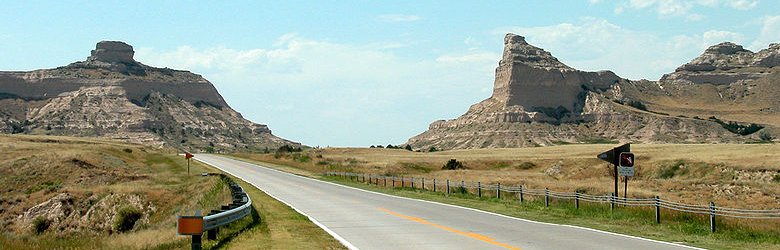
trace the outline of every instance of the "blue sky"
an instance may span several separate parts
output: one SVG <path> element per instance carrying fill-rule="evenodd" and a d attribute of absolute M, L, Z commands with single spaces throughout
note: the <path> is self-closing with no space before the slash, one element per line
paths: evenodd
<path fill-rule="evenodd" d="M 276 135 L 314 146 L 366 146 L 374 144 L 400 144 L 424 130 L 433 120 L 454 118 L 465 112 L 469 106 L 491 96 L 494 70 L 500 58 L 504 34 L 511 32 L 526 36 L 528 42 L 545 49 L 570 66 L 584 70 L 611 70 L 625 78 L 655 80 L 698 55 L 708 46 L 725 41 L 735 42 L 755 51 L 780 40 L 780 3 L 766 0 L 574 0 L 563 1 L 222 1 L 207 3 L 200 1 L 12 1 L 3 4 L 0 31 L 0 70 L 26 70 L 54 67 L 85 59 L 98 40 L 122 40 L 134 46 L 137 60 L 148 65 L 189 70 L 204 76 L 212 82 L 231 106 L 252 121 L 269 125 Z"/>

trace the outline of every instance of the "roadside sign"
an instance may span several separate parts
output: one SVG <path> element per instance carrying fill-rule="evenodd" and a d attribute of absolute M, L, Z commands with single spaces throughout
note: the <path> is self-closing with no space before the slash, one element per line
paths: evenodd
<path fill-rule="evenodd" d="M 618 169 L 619 176 L 633 176 L 635 173 L 635 168 L 633 167 L 627 167 L 619 166 Z"/>
<path fill-rule="evenodd" d="M 177 231 L 178 235 L 203 235 L 203 216 L 177 216 Z"/>
<path fill-rule="evenodd" d="M 194 157 L 195 156 L 189 153 L 185 153 L 185 158 L 188 159 L 189 159 Z"/>
<path fill-rule="evenodd" d="M 634 165 L 634 154 L 630 152 L 623 152 L 618 156 L 620 156 L 619 161 L 619 166 L 624 167 L 633 167 Z"/>
<path fill-rule="evenodd" d="M 615 166 L 613 174 L 614 178 L 614 191 L 615 189 L 614 195 L 618 195 L 618 177 L 622 175 L 619 172 L 619 154 L 626 152 L 630 152 L 630 143 L 627 143 L 620 146 L 614 148 L 610 150 L 604 152 L 597 155 L 597 158 L 608 162 Z"/>
<path fill-rule="evenodd" d="M 632 176 L 635 174 L 635 170 L 634 166 L 635 162 L 634 154 L 630 152 L 623 152 L 619 154 L 619 163 L 618 172 L 620 176 Z"/>

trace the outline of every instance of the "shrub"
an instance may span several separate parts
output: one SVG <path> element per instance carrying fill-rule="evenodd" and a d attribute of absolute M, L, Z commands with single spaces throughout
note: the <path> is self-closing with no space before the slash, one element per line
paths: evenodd
<path fill-rule="evenodd" d="M 431 146 L 428 150 L 428 152 L 437 152 L 438 151 L 435 147 Z"/>
<path fill-rule="evenodd" d="M 137 221 L 142 217 L 142 213 L 134 207 L 130 206 L 125 206 L 120 209 L 115 217 L 114 226 L 115 231 L 121 232 L 125 232 L 133 229 Z"/>
<path fill-rule="evenodd" d="M 713 117 L 708 118 L 719 124 L 726 129 L 731 132 L 735 134 L 743 135 L 749 135 L 758 131 L 764 128 L 763 126 L 756 124 L 752 123 L 748 125 L 742 125 L 736 122 L 731 121 L 727 122 L 721 120 L 713 116 Z"/>
<path fill-rule="evenodd" d="M 450 159 L 442 168 L 442 169 L 447 170 L 464 169 L 465 167 L 463 164 L 455 159 Z"/>
<path fill-rule="evenodd" d="M 635 108 L 641 110 L 646 111 L 648 110 L 645 104 L 640 101 L 633 100 L 629 100 L 625 103 L 628 105 Z"/>
<path fill-rule="evenodd" d="M 530 162 L 524 162 L 519 165 L 518 164 L 518 168 L 525 170 L 530 169 L 536 167 L 536 165 L 534 163 Z"/>
<path fill-rule="evenodd" d="M 126 148 L 122 150 L 127 153 L 132 153 L 133 151 L 133 150 L 129 148 Z"/>
<path fill-rule="evenodd" d="M 50 227 L 51 221 L 48 219 L 42 216 L 37 216 L 32 222 L 32 229 L 34 233 L 39 234 L 43 233 L 45 231 Z"/>
<path fill-rule="evenodd" d="M 759 136 L 760 140 L 766 142 L 771 142 L 774 138 L 769 132 L 763 131 L 759 133 Z"/>
<path fill-rule="evenodd" d="M 776 182 L 780 182 L 780 174 L 775 174 L 773 177 L 773 181 Z"/>
<path fill-rule="evenodd" d="M 674 164 L 666 166 L 661 167 L 660 171 L 658 174 L 658 178 L 665 179 L 669 179 L 677 175 L 683 175 L 687 173 L 687 169 L 683 169 L 685 162 L 681 160 L 677 160 Z"/>
<path fill-rule="evenodd" d="M 288 145 L 283 145 L 277 149 L 277 152 L 283 153 L 292 152 L 301 152 L 304 150 L 300 147 L 295 147 Z"/>
<path fill-rule="evenodd" d="M 405 147 L 405 149 L 409 151 L 413 151 L 412 147 L 410 146 L 412 145 L 407 144 Z"/>

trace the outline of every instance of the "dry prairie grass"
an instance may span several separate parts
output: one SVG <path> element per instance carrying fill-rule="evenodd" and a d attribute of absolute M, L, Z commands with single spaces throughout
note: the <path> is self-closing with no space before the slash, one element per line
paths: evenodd
<path fill-rule="evenodd" d="M 507 185 L 522 185 L 532 188 L 548 188 L 560 191 L 582 190 L 596 195 L 612 192 L 614 186 L 610 168 L 606 162 L 597 159 L 596 155 L 618 145 L 596 144 L 574 144 L 557 146 L 529 148 L 457 150 L 425 153 L 394 149 L 341 148 L 312 149 L 304 152 L 280 155 L 266 154 L 236 154 L 237 157 L 260 161 L 292 166 L 315 173 L 330 171 L 347 171 L 376 174 L 413 176 L 421 178 L 458 181 L 462 180 L 486 183 L 499 183 Z M 637 176 L 629 180 L 629 196 L 648 197 L 658 195 L 666 199 L 697 204 L 704 204 L 714 200 L 718 205 L 754 208 L 780 208 L 780 144 L 634 144 L 631 149 L 637 156 Z M 466 166 L 466 170 L 441 170 L 442 166 L 450 159 L 456 159 Z"/>
<path fill-rule="evenodd" d="M 1 135 L 0 140 L 0 192 L 1 203 L 0 224 L 3 233 L 0 237 L 0 249 L 100 248 L 105 249 L 177 248 L 188 245 L 188 238 L 175 236 L 175 216 L 179 214 L 191 214 L 196 209 L 206 211 L 222 203 L 230 203 L 229 190 L 219 185 L 219 178 L 202 178 L 195 173 L 210 171 L 207 167 L 197 164 L 192 165 L 192 175 L 187 175 L 186 161 L 170 149 L 160 149 L 93 138 L 82 138 L 16 135 Z M 29 209 L 61 193 L 71 194 L 75 205 L 82 213 L 91 206 L 90 197 L 105 197 L 112 194 L 137 195 L 156 209 L 148 213 L 148 222 L 136 225 L 135 229 L 125 233 L 89 230 L 73 224 L 52 228 L 40 235 L 31 234 L 28 226 L 15 218 Z M 202 191 L 220 187 L 209 195 L 204 195 Z"/>

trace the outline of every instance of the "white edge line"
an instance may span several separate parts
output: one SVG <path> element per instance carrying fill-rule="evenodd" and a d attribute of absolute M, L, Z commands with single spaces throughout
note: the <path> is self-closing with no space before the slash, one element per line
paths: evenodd
<path fill-rule="evenodd" d="M 314 218 L 295 207 L 283 200 L 265 191 L 251 182 L 231 172 L 221 168 L 215 165 L 197 158 L 197 155 L 194 160 L 196 160 L 221 170 L 230 174 L 236 177 L 262 191 L 267 195 L 280 202 L 290 207 L 297 212 L 307 217 L 309 220 L 329 234 L 350 250 L 360 250 L 358 248 L 336 233 L 327 227 L 322 224 Z M 256 165 L 256 164 L 249 163 L 249 164 Z"/>
<path fill-rule="evenodd" d="M 242 162 L 270 170 L 282 173 L 299 178 L 303 178 L 328 184 L 361 191 L 385 196 L 403 199 L 423 202 L 458 208 L 489 214 L 515 220 L 538 224 L 568 227 L 590 231 L 612 235 L 653 242 L 691 249 L 706 250 L 706 249 L 674 243 L 634 236 L 611 232 L 590 228 L 572 225 L 543 222 L 536 221 L 520 218 L 472 208 L 449 204 L 432 201 L 416 199 L 392 195 L 358 188 L 311 178 L 290 173 L 279 170 L 269 167 L 262 166 L 249 162 L 215 155 L 223 158 Z"/>

